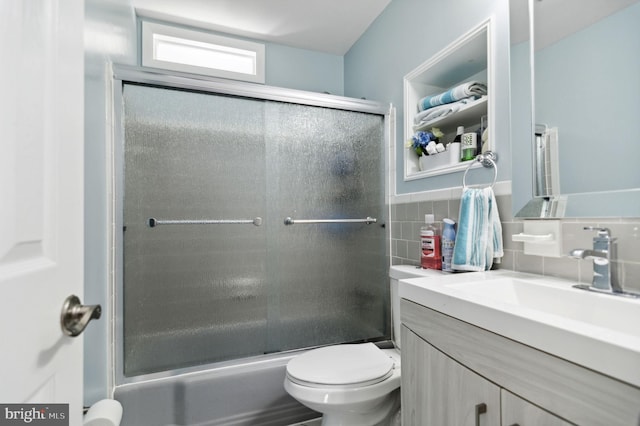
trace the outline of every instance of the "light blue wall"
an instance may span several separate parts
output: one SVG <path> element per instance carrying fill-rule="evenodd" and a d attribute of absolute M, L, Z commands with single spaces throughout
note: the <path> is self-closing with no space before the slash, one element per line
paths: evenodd
<path fill-rule="evenodd" d="M 512 108 L 511 125 L 512 157 L 518 160 L 513 160 L 512 175 L 512 210 L 514 214 L 522 209 L 532 197 L 533 191 L 532 185 L 533 167 L 533 151 L 532 146 L 533 142 L 532 113 L 532 97 L 530 50 L 530 43 L 526 41 L 511 47 L 511 80 L 512 84 L 511 103 Z"/>
<path fill-rule="evenodd" d="M 404 142 L 403 77 L 415 68 L 490 16 L 495 17 L 493 30 L 494 44 L 491 48 L 495 56 L 495 79 L 497 84 L 494 89 L 496 110 L 495 149 L 500 156 L 498 167 L 498 180 L 509 180 L 511 175 L 509 131 L 509 21 L 508 0 L 393 0 L 345 56 L 345 95 L 357 98 L 364 97 L 368 99 L 393 103 L 397 109 L 396 150 L 397 194 L 461 186 L 462 172 L 407 182 L 403 182 L 403 146 Z"/>
<path fill-rule="evenodd" d="M 84 334 L 85 358 L 84 369 L 85 405 L 89 405 L 100 399 L 108 397 L 109 362 L 108 358 L 109 314 L 111 308 L 108 291 L 109 276 L 108 257 L 111 253 L 108 244 L 108 216 L 109 200 L 107 176 L 107 152 L 111 124 L 108 120 L 109 102 L 109 63 L 136 65 L 138 56 L 135 13 L 128 0 L 87 0 L 85 26 L 85 216 L 85 303 L 102 305 L 104 314 L 101 320 L 93 323 Z M 343 57 L 267 43 L 266 84 L 295 89 L 329 93 L 343 95 Z"/>
<path fill-rule="evenodd" d="M 635 4 L 597 23 L 538 51 L 535 58 L 536 88 L 536 122 L 558 128 L 562 165 L 560 169 L 561 190 L 563 194 L 582 192 L 588 187 L 594 191 L 610 188 L 636 188 L 640 186 L 640 178 L 635 161 L 624 161 L 624 159 L 640 157 L 640 146 L 623 137 L 611 139 L 610 135 L 625 134 L 620 129 L 637 129 L 640 102 L 637 95 L 640 91 L 640 56 L 627 53 L 640 51 L 640 39 L 637 35 L 637 24 L 640 20 L 640 4 Z M 529 136 L 531 131 L 530 88 L 526 82 L 530 78 L 529 47 L 528 42 L 511 47 L 512 111 L 519 112 L 511 116 L 513 157 L 518 159 L 518 164 L 513 168 L 512 199 L 513 213 L 518 212 L 532 198 L 532 150 Z M 590 197 L 580 198 L 572 197 L 567 217 L 580 216 L 581 202 L 589 203 Z M 619 205 L 611 205 L 612 212 L 601 212 L 602 216 L 615 216 Z M 598 153 L 599 163 L 593 164 L 594 152 Z M 619 155 L 621 146 L 625 155 Z M 612 71 L 617 77 L 611 79 Z M 585 173 L 585 163 L 589 172 Z"/>
<path fill-rule="evenodd" d="M 344 95 L 344 71 L 343 56 L 305 50 L 271 43 L 266 44 L 266 84 L 273 86 L 289 88 L 323 93 L 327 92 L 334 95 Z"/>
<path fill-rule="evenodd" d="M 536 105 L 536 122 L 558 128 L 561 190 L 563 194 L 636 188 L 640 187 L 640 175 L 637 161 L 640 156 L 640 143 L 624 135 L 636 135 L 639 128 L 640 106 L 640 38 L 638 28 L 640 21 L 640 4 L 635 4 L 535 53 Z"/>
<path fill-rule="evenodd" d="M 85 10 L 85 280 L 85 295 L 83 302 L 90 304 L 102 304 L 104 316 L 98 321 L 92 322 L 83 335 L 85 348 L 84 365 L 84 393 L 85 405 L 89 405 L 100 399 L 107 397 L 108 375 L 108 357 L 109 313 L 110 309 L 108 289 L 109 273 L 107 260 L 110 252 L 107 237 L 108 233 L 107 154 L 107 138 L 112 126 L 107 121 L 109 104 L 108 83 L 108 63 L 136 64 L 136 38 L 134 14 L 128 0 L 87 0 Z"/>

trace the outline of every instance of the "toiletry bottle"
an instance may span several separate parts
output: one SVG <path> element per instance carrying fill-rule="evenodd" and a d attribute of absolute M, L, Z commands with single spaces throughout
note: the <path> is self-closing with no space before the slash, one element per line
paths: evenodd
<path fill-rule="evenodd" d="M 434 226 L 434 214 L 425 214 L 425 226 L 422 227 L 420 231 L 421 249 L 421 267 L 427 269 L 442 269 L 441 244 L 440 230 Z"/>
<path fill-rule="evenodd" d="M 449 154 L 449 164 L 456 164 L 460 162 L 461 158 L 461 139 L 464 132 L 464 127 L 460 125 L 457 129 L 457 133 L 453 140 L 448 144 L 446 148 Z"/>
<path fill-rule="evenodd" d="M 472 160 L 476 157 L 477 151 L 477 139 L 475 131 L 470 133 L 465 133 L 462 135 L 461 150 L 461 161 L 467 161 Z"/>
<path fill-rule="evenodd" d="M 451 266 L 454 248 L 456 232 L 455 234 L 455 222 L 450 219 L 443 219 L 444 227 L 442 235 L 442 271 L 453 272 L 453 270 Z"/>

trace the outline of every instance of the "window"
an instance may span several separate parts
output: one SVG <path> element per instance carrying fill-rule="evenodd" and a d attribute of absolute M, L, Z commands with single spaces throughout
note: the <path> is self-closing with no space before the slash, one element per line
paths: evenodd
<path fill-rule="evenodd" d="M 265 82 L 264 62 L 265 46 L 261 44 L 168 25 L 142 21 L 142 65 L 152 67 L 246 81 L 261 83 Z"/>

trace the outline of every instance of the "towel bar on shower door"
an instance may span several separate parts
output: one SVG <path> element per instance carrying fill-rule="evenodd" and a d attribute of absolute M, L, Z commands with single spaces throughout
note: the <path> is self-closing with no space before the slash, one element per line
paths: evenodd
<path fill-rule="evenodd" d="M 262 226 L 262 217 L 257 217 L 253 219 L 209 220 L 160 220 L 153 218 L 149 218 L 147 222 L 149 227 L 153 228 L 160 225 L 199 225 L 222 224 L 252 224 L 256 226 Z"/>
<path fill-rule="evenodd" d="M 332 223 L 330 224 L 339 223 L 364 223 L 369 224 L 378 222 L 376 218 L 369 217 L 362 219 L 298 219 L 294 220 L 294 219 L 290 217 L 286 217 L 284 221 L 284 225 L 305 224 L 323 224 Z"/>

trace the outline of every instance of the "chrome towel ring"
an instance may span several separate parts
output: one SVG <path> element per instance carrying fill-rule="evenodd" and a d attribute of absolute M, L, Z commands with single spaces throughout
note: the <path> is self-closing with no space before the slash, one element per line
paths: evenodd
<path fill-rule="evenodd" d="M 498 159 L 497 154 L 491 151 L 487 151 L 486 153 L 480 154 L 476 156 L 476 157 L 466 169 L 463 175 L 463 188 L 467 188 L 466 180 L 467 174 L 469 171 L 475 164 L 477 162 L 481 163 L 486 168 L 492 167 L 494 171 L 494 175 L 493 180 L 490 186 L 492 189 L 495 184 L 497 179 L 497 167 L 496 163 Z"/>

